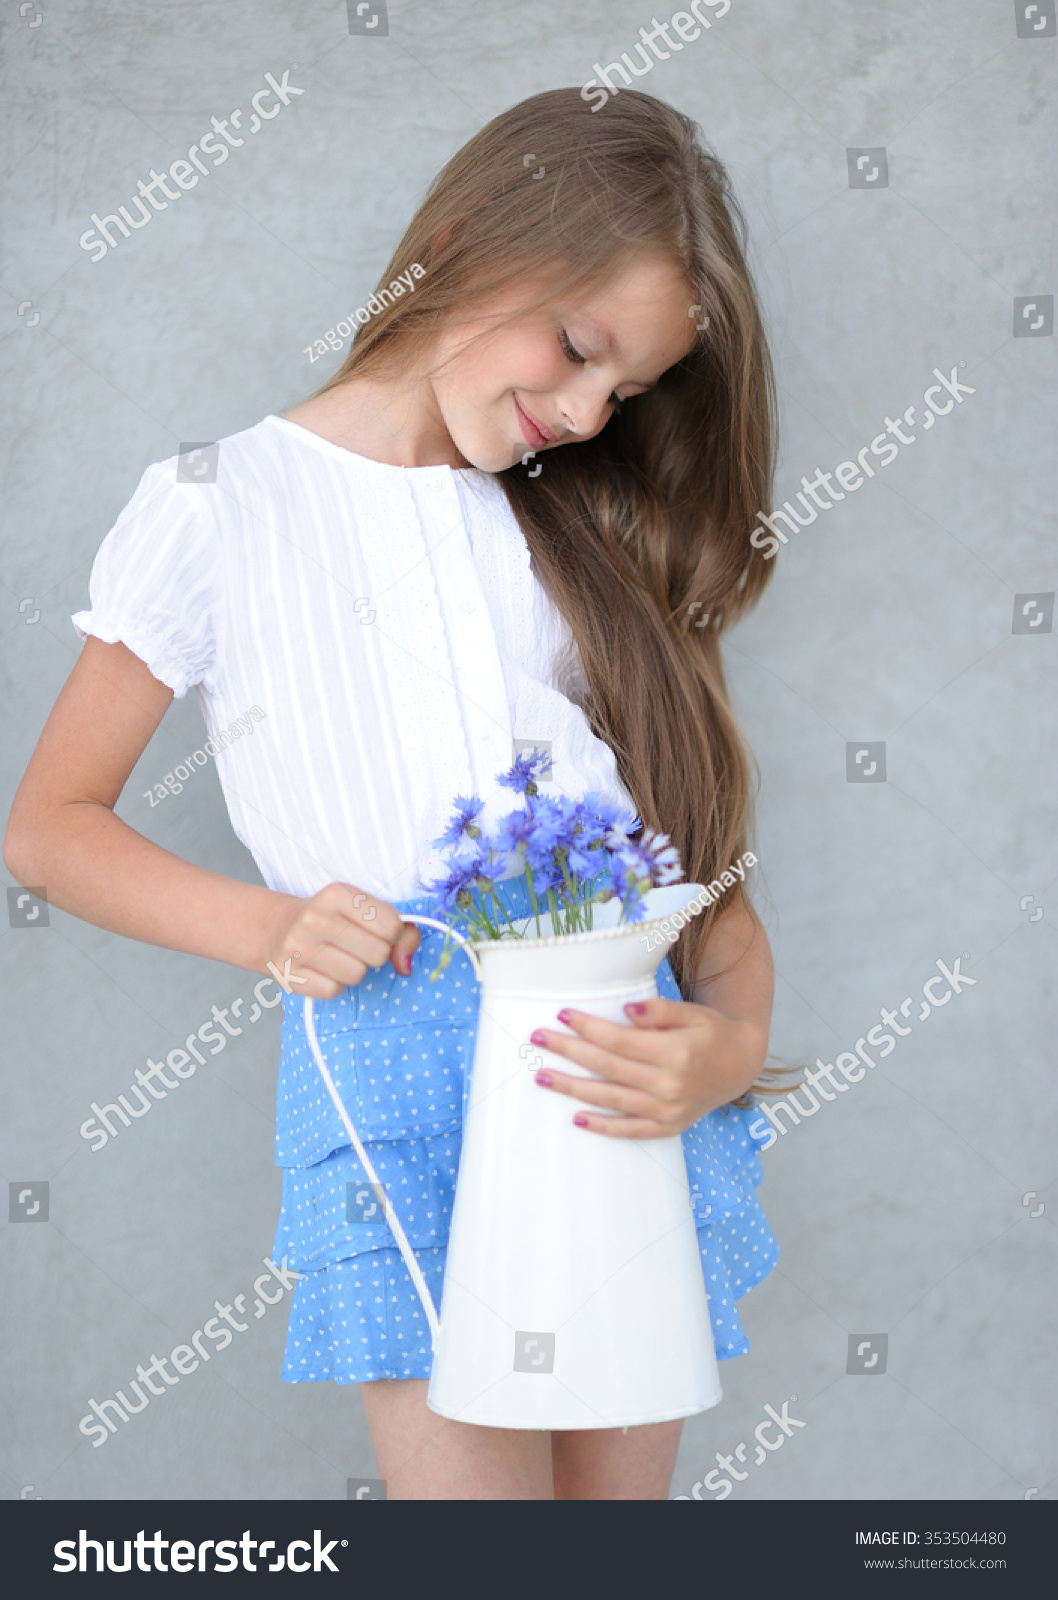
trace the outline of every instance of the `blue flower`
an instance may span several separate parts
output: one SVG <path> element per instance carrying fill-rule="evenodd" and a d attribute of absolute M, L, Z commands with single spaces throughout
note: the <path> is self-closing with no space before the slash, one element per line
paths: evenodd
<path fill-rule="evenodd" d="M 472 901 L 472 890 L 484 886 L 491 889 L 491 877 L 487 876 L 486 870 L 490 865 L 489 854 L 476 840 L 468 854 L 455 856 L 450 862 L 448 874 L 436 882 L 423 884 L 425 892 L 436 896 L 441 909 L 452 914 L 459 909 L 468 909 Z"/>
<path fill-rule="evenodd" d="M 495 847 L 505 849 L 508 853 L 516 850 L 520 844 L 526 843 L 532 834 L 534 825 L 532 813 L 526 806 L 510 813 L 501 819 L 497 826 L 497 833 L 495 839 Z"/>
<path fill-rule="evenodd" d="M 594 792 L 581 797 L 572 808 L 567 860 L 570 872 L 579 876 L 593 876 L 606 869 L 609 859 L 607 836 L 612 827 L 622 820 L 629 824 L 634 820 L 629 812 L 619 803 L 607 801 Z"/>
<path fill-rule="evenodd" d="M 533 820 L 533 842 L 541 848 L 554 848 L 565 843 L 572 833 L 574 805 L 565 795 L 538 795 L 527 800 L 527 808 Z"/>
<path fill-rule="evenodd" d="M 643 881 L 638 875 L 638 868 L 633 864 L 618 860 L 613 863 L 612 873 L 614 890 L 622 905 L 622 922 L 635 923 L 645 918 L 646 908 L 642 897 Z"/>
<path fill-rule="evenodd" d="M 638 848 L 644 861 L 647 865 L 653 886 L 661 886 L 682 880 L 683 872 L 677 847 L 671 843 L 668 834 L 646 829 L 638 842 Z"/>
<path fill-rule="evenodd" d="M 537 782 L 550 772 L 552 758 L 535 746 L 532 751 L 523 752 L 518 755 L 508 772 L 498 776 L 497 781 L 502 786 L 510 788 L 516 792 L 532 795 L 537 794 Z"/>
<path fill-rule="evenodd" d="M 639 825 L 639 820 L 620 803 L 607 800 L 594 791 L 584 795 L 577 803 L 576 813 L 584 828 L 586 837 L 582 842 L 605 842 L 606 833 L 620 822 L 630 833 Z"/>
<path fill-rule="evenodd" d="M 477 837 L 481 830 L 475 826 L 475 820 L 483 809 L 483 802 L 475 797 L 455 796 L 455 809 L 452 819 L 439 837 L 432 841 L 435 847 L 442 848 L 459 844 L 465 837 Z"/>
<path fill-rule="evenodd" d="M 531 829 L 525 841 L 524 853 L 538 889 L 551 888 L 563 882 L 563 874 L 557 855 L 567 845 L 570 831 L 569 802 L 563 797 L 537 796 L 530 799 L 527 806 L 531 819 Z"/>
<path fill-rule="evenodd" d="M 522 804 L 499 821 L 487 837 L 478 821 L 485 806 L 476 796 L 456 796 L 453 818 L 435 845 L 447 852 L 447 873 L 436 882 L 422 887 L 435 898 L 442 914 L 473 929 L 473 937 L 496 938 L 508 935 L 500 906 L 487 904 L 498 899 L 497 881 L 514 867 L 526 872 L 534 906 L 548 897 L 556 931 L 571 933 L 591 926 L 590 904 L 618 897 L 622 922 L 642 922 L 647 912 L 642 898 L 650 889 L 682 878 L 678 853 L 667 835 L 648 830 L 633 838 L 633 830 L 642 830 L 642 821 L 624 806 L 593 791 L 575 800 L 563 794 L 540 794 L 537 781 L 550 772 L 550 758 L 538 749 L 522 753 L 496 782 L 523 797 Z"/>
<path fill-rule="evenodd" d="M 618 825 L 611 829 L 608 837 L 615 854 L 613 868 L 614 884 L 623 906 L 623 921 L 634 922 L 641 920 L 645 909 L 640 898 L 652 888 L 679 881 L 683 875 L 678 850 L 670 843 L 668 835 L 647 829 L 636 842 L 628 838 L 624 828 Z"/>
<path fill-rule="evenodd" d="M 616 851 L 631 847 L 634 843 L 630 835 L 633 830 L 629 824 L 619 820 L 611 826 L 606 835 L 606 844 L 609 849 Z"/>

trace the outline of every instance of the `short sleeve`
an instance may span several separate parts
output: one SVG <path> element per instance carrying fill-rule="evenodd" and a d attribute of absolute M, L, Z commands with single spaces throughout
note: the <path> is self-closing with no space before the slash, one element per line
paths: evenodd
<path fill-rule="evenodd" d="M 168 686 L 179 699 L 194 685 L 210 679 L 216 662 L 215 620 L 218 609 L 219 541 L 208 488 L 176 482 L 176 457 L 147 468 L 134 494 L 98 550 L 89 579 L 90 608 L 74 614 L 71 619 L 80 637 L 91 635 L 107 643 L 121 642 L 145 663 L 154 677 Z"/>

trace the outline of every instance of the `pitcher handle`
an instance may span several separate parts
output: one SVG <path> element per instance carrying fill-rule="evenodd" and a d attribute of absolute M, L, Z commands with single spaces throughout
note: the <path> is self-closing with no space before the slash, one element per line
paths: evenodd
<path fill-rule="evenodd" d="M 320 1075 L 370 1184 L 382 1206 L 383 1218 L 393 1235 L 423 1307 L 429 1328 L 432 1348 L 436 1348 L 436 1342 L 439 1326 L 438 1315 L 426 1282 L 405 1232 L 351 1119 L 322 1056 L 315 1027 L 313 999 L 306 997 L 303 1003 L 305 1032 Z M 433 927 L 452 936 L 463 948 L 480 982 L 482 975 L 481 961 L 468 939 L 441 921 L 427 916 L 402 914 L 402 920 Z"/>
<path fill-rule="evenodd" d="M 306 996 L 303 1003 L 305 1032 L 318 1069 L 332 1102 L 376 1196 L 382 1205 L 383 1218 L 393 1235 L 423 1307 L 429 1328 L 432 1348 L 436 1348 L 439 1320 L 429 1289 L 405 1232 L 340 1096 L 321 1053 L 314 1022 L 314 1001 Z"/>

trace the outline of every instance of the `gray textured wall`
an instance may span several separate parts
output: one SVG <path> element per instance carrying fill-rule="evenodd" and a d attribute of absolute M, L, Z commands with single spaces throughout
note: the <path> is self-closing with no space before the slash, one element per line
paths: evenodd
<path fill-rule="evenodd" d="M 740 1498 L 1054 1498 L 1058 1462 L 1053 1410 L 1055 1163 L 1043 1012 L 1058 900 L 1044 808 L 1055 779 L 1043 686 L 1056 644 L 1037 596 L 1054 590 L 1051 322 L 1054 270 L 1046 150 L 1056 48 L 1052 0 L 1018 28 L 1021 0 L 898 0 L 879 9 L 844 0 L 733 0 L 727 13 L 641 85 L 697 117 L 730 169 L 749 214 L 784 409 L 779 498 L 858 451 L 913 404 L 915 443 L 785 546 L 767 599 L 729 642 L 732 687 L 762 770 L 756 890 L 779 967 L 774 1050 L 787 1060 L 831 1062 L 907 997 L 907 1034 L 885 1062 L 781 1137 L 766 1155 L 763 1197 L 783 1249 L 781 1266 L 741 1305 L 753 1354 L 724 1366 L 725 1403 L 687 1425 L 671 1492 L 683 1495 L 744 1443 Z M 651 25 L 646 4 L 598 0 L 579 5 L 391 4 L 388 35 L 351 36 L 343 3 L 35 3 L 23 17 L 12 0 L 3 8 L 6 180 L 2 575 L 4 809 L 79 647 L 67 615 L 86 603 L 90 560 L 147 463 L 290 406 L 339 360 L 311 365 L 303 350 L 364 298 L 439 163 L 495 112 L 539 89 L 583 81 Z M 111 1102 L 140 1067 L 253 986 L 249 973 L 118 939 L 53 909 L 49 924 L 3 928 L 4 1050 L 11 1094 L 0 1137 L 18 1220 L 5 1228 L 1 1478 L 5 1497 L 343 1497 L 347 1478 L 377 1471 L 356 1389 L 279 1384 L 285 1305 L 268 1308 L 227 1348 L 96 1448 L 77 1431 L 80 1417 L 241 1292 L 251 1307 L 280 1201 L 271 1148 L 279 1014 L 266 1013 L 211 1064 L 96 1153 L 77 1133 L 92 1101 Z M 212 768 L 152 809 L 142 794 L 202 739 L 194 696 L 172 707 L 131 778 L 117 811 L 160 844 L 220 871 L 257 881 L 253 864 L 231 834 Z M 96 264 L 77 244 L 92 211 L 109 212 L 232 109 L 285 69 L 304 92 L 196 189 Z M 923 395 L 935 366 L 974 390 L 923 431 Z M 924 982 L 958 956 L 974 984 L 922 1018 Z M 803 1426 L 758 1465 L 752 1430 L 784 1401 Z M 847 150 L 885 148 L 888 183 L 872 154 L 851 188 Z"/>

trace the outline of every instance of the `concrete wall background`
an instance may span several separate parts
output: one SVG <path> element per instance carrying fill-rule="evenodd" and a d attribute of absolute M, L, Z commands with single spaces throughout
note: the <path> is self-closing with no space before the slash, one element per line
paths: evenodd
<path fill-rule="evenodd" d="M 748 213 L 784 403 L 779 501 L 815 472 L 852 456 L 952 367 L 975 392 L 783 550 L 770 593 L 727 650 L 733 691 L 762 769 L 755 887 L 780 972 L 773 1049 L 789 1061 L 831 1060 L 909 996 L 911 1033 L 863 1081 L 776 1141 L 761 1194 L 784 1251 L 779 1268 L 741 1306 L 753 1354 L 724 1366 L 725 1403 L 687 1425 L 671 1492 L 683 1496 L 744 1442 L 740 1498 L 1055 1498 L 1058 1464 L 1051 1378 L 1057 1197 L 1044 1007 L 1058 896 L 1046 809 L 1055 778 L 1045 690 L 1056 644 L 1049 627 L 1014 633 L 1015 597 L 1054 593 L 1053 336 L 1032 326 L 1056 287 L 1046 139 L 1054 136 L 1054 4 L 1034 38 L 1012 0 L 898 0 L 880 10 L 838 0 L 738 0 L 641 86 L 697 117 L 728 167 Z M 567 5 L 391 4 L 387 36 L 351 36 L 345 4 L 39 3 L 3 10 L 6 239 L 3 256 L 4 552 L 0 586 L 5 808 L 79 647 L 67 614 L 86 604 L 90 561 L 146 464 L 289 407 L 341 358 L 311 366 L 303 349 L 365 298 L 434 171 L 483 121 L 531 92 L 584 80 L 633 44 L 650 11 L 627 0 Z M 280 1187 L 271 1152 L 279 1013 L 268 1012 L 195 1077 L 97 1153 L 77 1134 L 91 1101 L 113 1101 L 148 1055 L 157 1057 L 253 984 L 249 973 L 122 940 L 52 909 L 49 924 L 3 928 L 4 1046 L 10 1084 L 0 1163 L 19 1220 L 6 1225 L 0 1494 L 60 1498 L 333 1498 L 377 1471 L 356 1389 L 279 1384 L 286 1305 L 269 1308 L 223 1352 L 94 1449 L 78 1419 L 238 1293 L 248 1295 L 272 1240 Z M 253 863 L 232 836 L 212 766 L 152 809 L 142 793 L 203 739 L 196 702 L 174 704 L 129 782 L 118 813 L 164 846 L 217 870 L 258 882 Z M 77 245 L 91 211 L 109 212 L 232 108 L 285 69 L 305 92 L 195 190 L 95 265 Z M 975 984 L 920 1021 L 922 984 L 957 956 Z M 784 1401 L 805 1426 L 756 1466 L 753 1428 Z M 846 150 L 885 147 L 888 186 L 850 189 Z M 885 782 L 847 782 L 845 748 L 885 742 Z M 847 1373 L 849 1347 L 884 1334 L 886 1370 Z"/>

